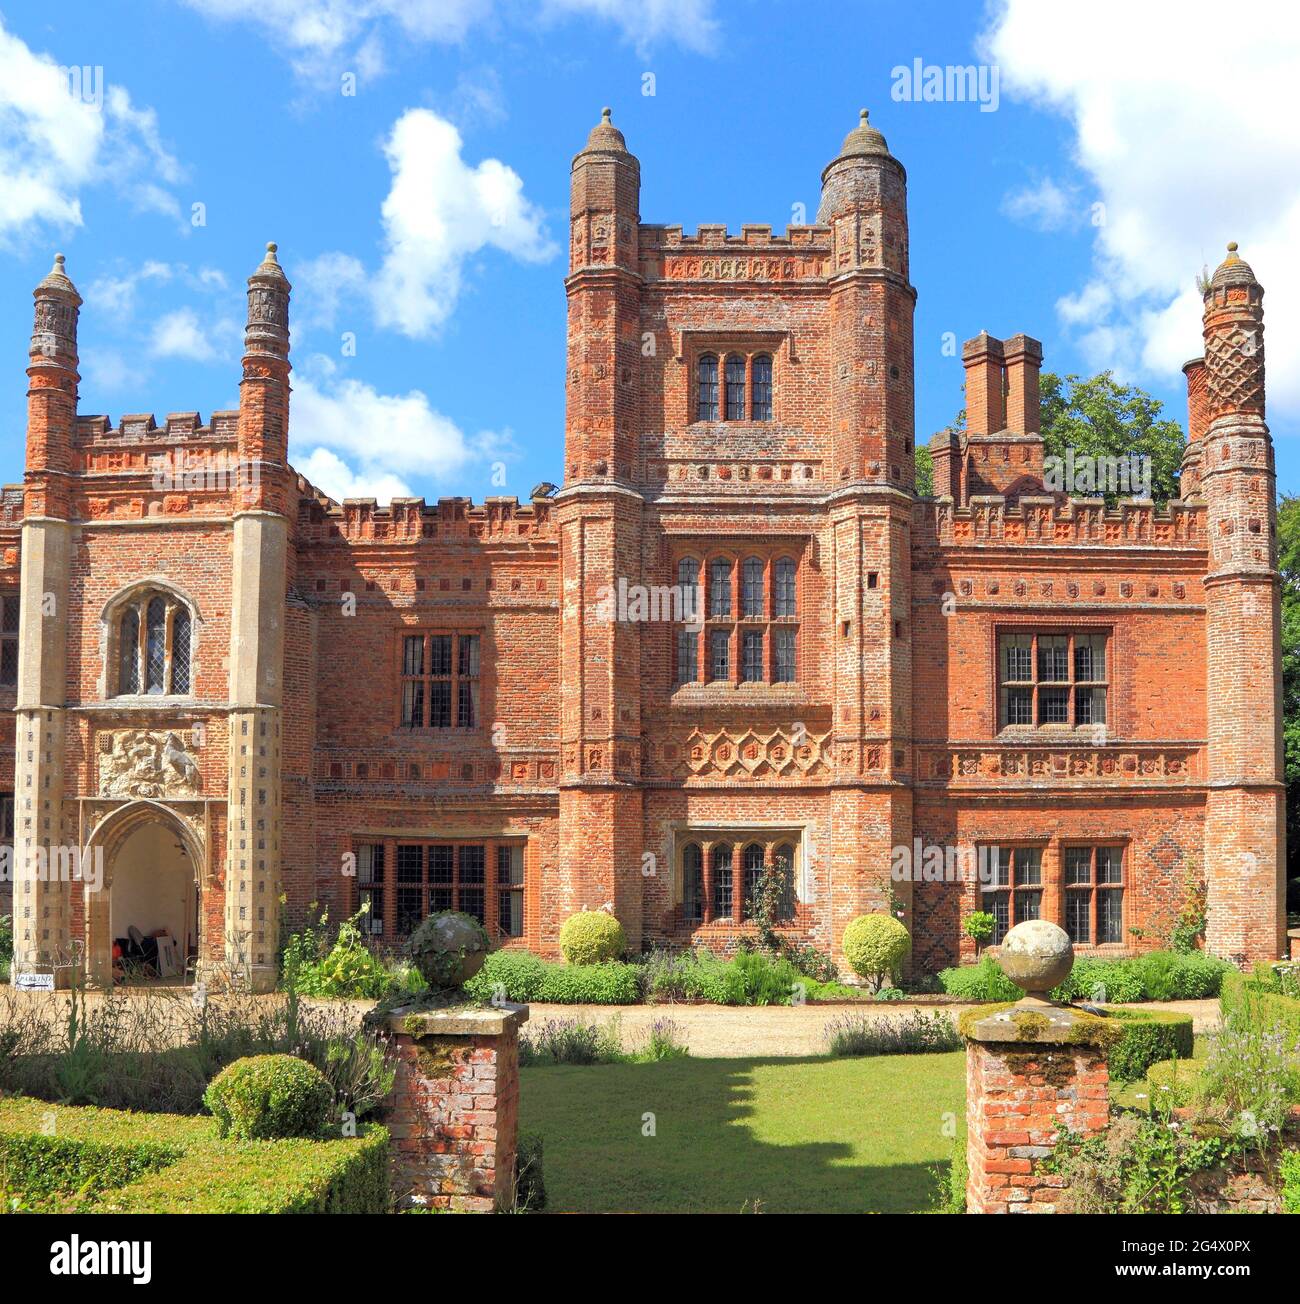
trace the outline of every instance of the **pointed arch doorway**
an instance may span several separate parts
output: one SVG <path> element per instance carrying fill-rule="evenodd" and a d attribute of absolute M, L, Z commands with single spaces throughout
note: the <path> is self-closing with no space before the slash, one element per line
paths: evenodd
<path fill-rule="evenodd" d="M 175 943 L 175 965 L 163 977 L 175 983 L 190 981 L 193 973 L 186 958 L 201 953 L 203 846 L 196 829 L 162 803 L 141 799 L 117 808 L 96 827 L 87 842 L 85 855 L 102 857 L 102 881 L 97 889 L 89 880 L 85 885 L 86 951 L 87 976 L 94 984 L 109 985 L 112 976 L 114 939 L 128 936 L 131 927 L 147 938 L 164 929 Z"/>

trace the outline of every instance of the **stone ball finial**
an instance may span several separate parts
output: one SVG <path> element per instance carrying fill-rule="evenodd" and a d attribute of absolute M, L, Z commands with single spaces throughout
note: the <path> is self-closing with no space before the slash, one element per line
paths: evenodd
<path fill-rule="evenodd" d="M 458 912 L 444 911 L 427 917 L 412 933 L 405 946 L 406 954 L 432 989 L 451 989 L 460 987 L 477 973 L 482 966 L 490 946 L 489 938 L 483 927 L 474 917 Z"/>
<path fill-rule="evenodd" d="M 1057 925 L 1045 920 L 1036 919 L 1023 921 L 1008 931 L 997 951 L 997 961 L 1009 979 L 1025 992 L 1027 1001 L 1035 1003 L 1050 1003 L 1048 993 L 1067 978 L 1072 968 L 1074 956 L 1073 945 L 1067 933 Z"/>

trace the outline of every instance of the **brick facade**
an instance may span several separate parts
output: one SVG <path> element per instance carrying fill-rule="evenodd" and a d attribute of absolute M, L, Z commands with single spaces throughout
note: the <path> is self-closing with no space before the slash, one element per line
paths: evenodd
<path fill-rule="evenodd" d="M 610 906 L 635 947 L 700 941 L 725 948 L 742 929 L 746 864 L 790 864 L 791 932 L 838 956 L 843 927 L 860 912 L 897 908 L 915 934 L 918 970 L 972 956 L 960 919 L 988 902 L 978 883 L 890 873 L 897 848 L 1003 845 L 1038 856 L 1006 908 L 1089 918 L 1081 953 L 1159 945 L 1194 883 L 1208 887 L 1210 947 L 1242 963 L 1281 955 L 1283 840 L 1273 456 L 1263 413 L 1262 289 L 1233 249 L 1206 291 L 1205 357 L 1188 364 L 1190 431 L 1181 498 L 1158 510 L 1149 501 L 1072 498 L 1046 488 L 1036 387 L 1042 347 L 1026 334 L 966 344 L 968 430 L 932 439 L 937 495 L 916 496 L 906 173 L 865 115 L 825 171 L 817 222 L 788 229 L 654 226 L 639 218 L 640 165 L 606 114 L 572 164 L 563 485 L 540 485 L 531 499 L 331 501 L 288 466 L 290 288 L 272 250 L 252 279 L 239 411 L 119 419 L 77 414 L 76 292 L 60 264 L 36 291 L 25 484 L 0 503 L 0 582 L 21 590 L 20 668 L 0 728 L 11 729 L 19 845 L 103 847 L 111 863 L 142 818 L 169 822 L 194 862 L 198 893 L 189 950 L 272 982 L 276 937 L 320 902 L 336 920 L 370 896 L 380 945 L 395 945 L 413 913 L 449 902 L 481 912 L 500 940 L 553 954 L 560 924 L 574 909 Z M 85 945 L 88 965 L 103 971 L 107 935 L 85 890 L 18 876 L 14 902 L 19 955 L 31 964 Z M 122 693 L 131 593 L 163 593 L 191 614 L 189 691 L 169 694 L 142 613 L 140 663 L 163 690 Z M 611 596 L 683 584 L 702 594 L 702 628 L 611 606 Z M 1065 668 L 1065 688 L 1007 688 L 1005 650 L 1019 635 L 1034 666 Z M 233 484 L 200 472 L 235 465 Z M 1083 851 L 1098 878 L 1077 881 Z M 1004 719 L 1013 698 L 1031 718 Z"/>

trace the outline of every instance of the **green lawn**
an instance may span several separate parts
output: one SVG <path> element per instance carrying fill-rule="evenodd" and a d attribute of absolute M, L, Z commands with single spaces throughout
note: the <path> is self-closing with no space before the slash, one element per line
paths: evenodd
<path fill-rule="evenodd" d="M 960 1053 L 845 1059 L 687 1059 L 654 1063 L 524 1069 L 521 1074 L 521 1128 L 541 1133 L 550 1212 L 738 1212 L 757 1203 L 767 1212 L 905 1212 L 926 1210 L 931 1204 L 933 1166 L 952 1158 L 955 1140 L 964 1145 L 965 1054 Z M 643 1115 L 653 1113 L 655 1136 L 643 1136 Z"/>

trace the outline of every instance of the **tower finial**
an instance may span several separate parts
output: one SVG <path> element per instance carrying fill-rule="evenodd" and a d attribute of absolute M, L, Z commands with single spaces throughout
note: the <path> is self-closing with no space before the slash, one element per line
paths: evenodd
<path fill-rule="evenodd" d="M 612 123 L 612 109 L 608 106 L 604 106 L 601 111 L 601 118 L 602 122 L 608 124 Z"/>

